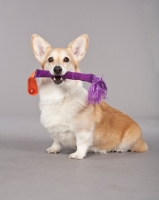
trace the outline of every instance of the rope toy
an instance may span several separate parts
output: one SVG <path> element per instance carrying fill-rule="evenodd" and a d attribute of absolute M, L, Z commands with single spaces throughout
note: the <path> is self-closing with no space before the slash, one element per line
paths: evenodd
<path fill-rule="evenodd" d="M 99 104 L 101 101 L 102 100 L 106 98 L 107 94 L 107 88 L 106 83 L 101 79 L 103 78 L 99 78 L 93 74 L 87 74 L 75 72 L 71 72 L 69 71 L 64 75 L 59 77 L 61 77 L 65 79 L 78 80 L 85 81 L 91 83 L 91 85 L 88 91 L 88 103 L 94 104 L 97 103 Z M 58 76 L 56 76 L 52 75 L 49 70 L 41 70 L 37 69 L 36 71 L 32 73 L 28 80 L 28 93 L 31 95 L 37 95 L 38 93 L 38 87 L 35 78 L 46 77 L 53 79 Z"/>

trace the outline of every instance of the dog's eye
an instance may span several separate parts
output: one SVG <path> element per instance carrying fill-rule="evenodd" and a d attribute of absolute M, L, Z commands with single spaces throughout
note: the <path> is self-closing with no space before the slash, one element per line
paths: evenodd
<path fill-rule="evenodd" d="M 54 61 L 53 57 L 49 57 L 48 60 L 48 62 L 53 62 Z"/>
<path fill-rule="evenodd" d="M 69 58 L 67 57 L 66 57 L 62 60 L 65 62 L 69 62 Z"/>

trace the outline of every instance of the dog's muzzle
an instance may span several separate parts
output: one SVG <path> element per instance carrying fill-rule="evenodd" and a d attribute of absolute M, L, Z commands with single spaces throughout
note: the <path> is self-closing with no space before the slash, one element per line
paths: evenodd
<path fill-rule="evenodd" d="M 62 67 L 60 66 L 55 66 L 53 69 L 53 71 L 54 77 L 52 78 L 55 84 L 60 85 L 64 80 L 64 78 L 62 76 Z"/>
<path fill-rule="evenodd" d="M 53 71 L 55 75 L 59 75 L 62 74 L 62 67 L 60 66 L 55 66 L 53 69 Z"/>

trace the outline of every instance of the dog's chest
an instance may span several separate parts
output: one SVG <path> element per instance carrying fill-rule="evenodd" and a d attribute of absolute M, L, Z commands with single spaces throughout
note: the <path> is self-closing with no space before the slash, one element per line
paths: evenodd
<path fill-rule="evenodd" d="M 48 100 L 42 101 L 40 101 L 41 118 L 41 122 L 44 127 L 47 128 L 50 133 L 63 133 L 74 132 L 77 128 L 77 123 L 75 126 L 74 121 L 79 111 L 80 107 L 79 102 L 75 101 L 71 101 L 70 99 L 63 99 L 63 100 L 56 102 L 52 102 Z"/>
<path fill-rule="evenodd" d="M 73 90 L 69 89 L 65 90 L 61 88 L 52 88 L 52 85 L 47 85 L 47 87 L 44 86 L 46 85 L 41 85 L 40 88 L 40 103 L 39 103 L 41 114 L 41 121 L 42 125 L 46 128 L 53 138 L 57 138 L 62 144 L 70 146 L 76 146 L 76 142 L 75 135 L 81 128 L 83 124 L 78 120 L 77 119 L 77 115 L 78 117 L 80 111 L 86 106 L 87 91 L 83 88 L 80 86 Z M 68 91 L 71 90 L 71 93 Z"/>
<path fill-rule="evenodd" d="M 75 119 L 79 109 L 77 103 L 75 102 L 71 102 L 67 100 L 63 100 L 63 101 L 56 103 L 51 103 L 46 101 L 44 102 L 40 102 L 41 116 L 41 122 L 42 124 L 55 139 L 56 136 L 61 143 L 67 146 L 70 146 L 75 147 L 76 145 L 75 133 L 78 128 L 78 125 L 74 123 L 74 119 Z"/>

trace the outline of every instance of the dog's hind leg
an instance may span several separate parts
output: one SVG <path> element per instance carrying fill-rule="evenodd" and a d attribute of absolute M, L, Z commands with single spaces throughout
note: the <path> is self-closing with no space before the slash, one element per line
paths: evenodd
<path fill-rule="evenodd" d="M 129 150 L 139 152 L 144 152 L 148 150 L 148 146 L 146 144 L 142 139 L 142 135 L 141 130 L 139 126 L 132 126 L 124 135 L 121 143 L 117 149 L 117 152 L 127 152 Z"/>
<path fill-rule="evenodd" d="M 148 147 L 146 143 L 141 139 L 139 140 L 132 146 L 131 151 L 140 152 L 144 152 L 148 150 Z"/>

